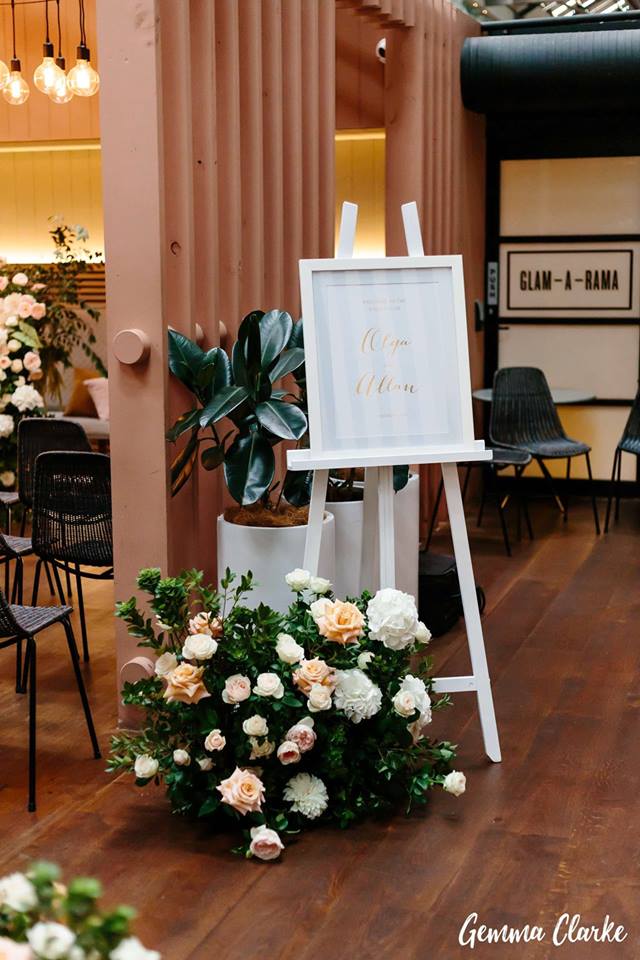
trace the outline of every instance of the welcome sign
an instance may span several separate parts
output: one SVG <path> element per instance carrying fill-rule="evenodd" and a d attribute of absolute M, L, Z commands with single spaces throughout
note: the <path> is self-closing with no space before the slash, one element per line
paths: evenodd
<path fill-rule="evenodd" d="M 396 448 L 425 449 L 473 442 L 467 337 L 461 257 L 405 257 L 380 260 L 309 260 L 300 262 L 302 309 L 305 327 L 305 357 L 309 407 L 311 446 L 314 453 Z"/>
<path fill-rule="evenodd" d="M 639 283 L 640 243 L 631 241 L 603 242 L 555 243 L 550 241 L 545 243 L 525 244 L 506 243 L 501 245 L 500 268 L 500 318 L 532 318 L 621 319 L 637 320 L 640 316 L 640 294 Z"/>

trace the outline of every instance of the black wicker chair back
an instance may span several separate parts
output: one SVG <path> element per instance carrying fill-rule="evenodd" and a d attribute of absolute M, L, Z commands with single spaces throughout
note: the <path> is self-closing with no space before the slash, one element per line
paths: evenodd
<path fill-rule="evenodd" d="M 36 418 L 31 417 L 21 420 L 18 426 L 18 489 L 21 503 L 27 508 L 31 508 L 33 504 L 33 489 L 36 458 L 43 452 L 52 451 L 76 451 L 91 452 L 91 447 L 84 429 L 78 424 L 70 420 L 40 417 Z"/>
<path fill-rule="evenodd" d="M 544 373 L 536 368 L 524 367 L 500 368 L 494 375 L 493 396 L 491 409 L 490 436 L 492 443 L 504 446 L 515 445 L 519 446 L 542 441 L 552 441 L 566 438 Z"/>
<path fill-rule="evenodd" d="M 627 421 L 624 428 L 623 433 L 618 445 L 621 450 L 640 456 L 640 389 L 635 398 Z"/>
<path fill-rule="evenodd" d="M 110 468 L 110 457 L 100 453 L 48 452 L 39 455 L 36 461 L 34 492 L 32 541 L 34 551 L 41 559 L 98 567 L 113 567 L 113 551 Z"/>
<path fill-rule="evenodd" d="M 11 608 L 4 594 L 0 590 L 0 638 L 15 637 L 21 637 L 25 636 L 25 632 L 23 628 L 19 626 L 14 616 Z"/>

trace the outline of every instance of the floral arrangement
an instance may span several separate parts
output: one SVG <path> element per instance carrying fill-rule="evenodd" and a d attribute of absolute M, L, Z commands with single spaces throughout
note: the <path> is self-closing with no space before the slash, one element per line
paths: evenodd
<path fill-rule="evenodd" d="M 297 568 L 285 577 L 295 596 L 285 616 L 263 605 L 251 610 L 241 602 L 253 585 L 250 573 L 238 579 L 227 570 L 219 592 L 202 584 L 202 574 L 192 570 L 174 578 L 162 578 L 159 569 L 145 569 L 138 575 L 138 587 L 148 595 L 152 616 L 145 616 L 134 597 L 117 605 L 117 615 L 128 624 L 130 634 L 156 654 L 154 675 L 124 685 L 123 702 L 143 708 L 147 718 L 140 732 L 114 736 L 109 767 L 113 772 L 132 771 L 139 786 L 163 780 L 174 812 L 207 819 L 222 830 L 234 822 L 244 836 L 236 851 L 265 860 L 277 859 L 284 846 L 283 839 L 321 821 L 346 827 L 361 817 L 426 803 L 429 789 L 439 787 L 457 796 L 465 790 L 465 775 L 450 768 L 456 750 L 450 742 L 432 742 L 426 734 L 434 710 L 447 705 L 449 697 L 434 698 L 425 648 L 431 634 L 418 617 L 413 597 L 392 588 L 347 601 L 334 598 L 329 582 Z"/>
<path fill-rule="evenodd" d="M 130 924 L 136 912 L 122 905 L 108 912 L 100 910 L 98 902 L 102 892 L 98 880 L 78 877 L 66 886 L 60 881 L 60 871 L 55 865 L 42 862 L 34 864 L 26 874 L 16 873 L 0 878 L 0 960 L 108 960 L 161 960 L 158 951 L 146 949 L 138 939 L 130 934 Z"/>

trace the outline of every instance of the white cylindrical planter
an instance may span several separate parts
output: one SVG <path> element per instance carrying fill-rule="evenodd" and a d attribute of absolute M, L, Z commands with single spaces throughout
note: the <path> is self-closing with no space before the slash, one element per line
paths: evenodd
<path fill-rule="evenodd" d="M 419 550 L 419 476 L 412 473 L 406 486 L 394 496 L 396 583 L 397 588 L 417 598 Z M 355 596 L 360 593 L 360 570 L 363 512 L 363 501 L 329 502 L 327 507 L 334 515 L 336 521 L 335 540 L 336 562 L 336 577 L 334 581 L 336 595 L 340 597 Z M 365 589 L 372 589 L 376 584 L 364 584 Z"/>
<path fill-rule="evenodd" d="M 306 525 L 288 527 L 256 527 L 239 525 L 226 521 L 221 514 L 217 524 L 217 558 L 219 579 L 227 568 L 238 575 L 251 570 L 257 585 L 242 602 L 251 607 L 264 603 L 281 612 L 285 612 L 295 596 L 284 580 L 286 574 L 297 567 L 302 567 L 307 529 Z M 334 582 L 335 572 L 335 524 L 333 515 L 327 512 L 323 521 L 322 542 L 318 574 Z"/>

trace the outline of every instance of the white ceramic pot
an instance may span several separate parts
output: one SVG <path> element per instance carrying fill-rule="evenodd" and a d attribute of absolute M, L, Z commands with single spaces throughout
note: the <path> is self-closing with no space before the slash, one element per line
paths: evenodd
<path fill-rule="evenodd" d="M 396 572 L 396 587 L 417 598 L 418 587 L 419 535 L 419 476 L 412 473 L 406 486 L 394 496 Z M 336 596 L 341 597 L 358 595 L 360 591 L 360 567 L 363 515 L 363 501 L 358 501 L 328 503 L 327 509 L 333 513 L 336 523 L 335 537 L 336 575 L 334 582 Z M 376 585 L 363 585 L 369 590 Z"/>
<path fill-rule="evenodd" d="M 243 526 L 226 521 L 223 516 L 219 516 L 217 526 L 217 560 L 219 577 L 223 575 L 226 567 L 239 574 L 252 570 L 257 585 L 246 598 L 246 605 L 256 607 L 260 603 L 264 603 L 281 612 L 285 612 L 295 596 L 284 580 L 286 574 L 298 566 L 302 568 L 307 525 L 288 527 L 257 527 Z M 333 515 L 327 512 L 323 521 L 322 542 L 318 574 L 334 582 L 335 572 L 335 524 Z"/>

